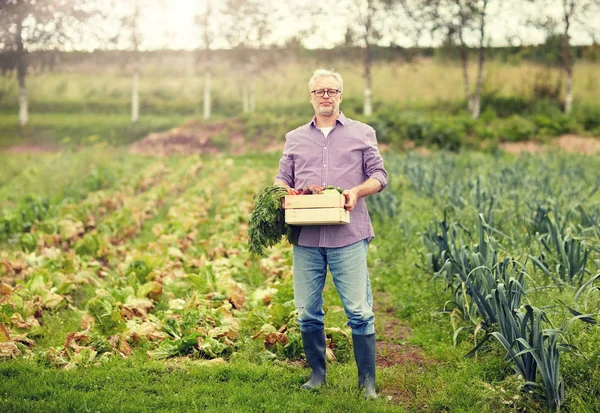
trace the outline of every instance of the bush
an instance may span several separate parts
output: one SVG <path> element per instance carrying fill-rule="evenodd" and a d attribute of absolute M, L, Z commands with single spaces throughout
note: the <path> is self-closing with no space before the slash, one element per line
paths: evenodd
<path fill-rule="evenodd" d="M 561 103 L 555 100 L 549 99 L 540 99 L 533 102 L 529 111 L 527 112 L 536 115 L 544 115 L 550 117 L 559 116 L 563 114 Z"/>
<path fill-rule="evenodd" d="M 496 112 L 497 116 L 502 118 L 510 116 L 514 114 L 526 112 L 530 105 L 530 102 L 521 97 L 511 96 L 510 97 L 504 96 L 498 96 L 494 93 L 482 96 L 481 103 L 481 107 L 486 108 L 491 108 Z"/>
<path fill-rule="evenodd" d="M 514 115 L 509 118 L 498 122 L 499 136 L 501 140 L 514 142 L 528 140 L 535 137 L 537 133 L 536 125 L 530 120 L 517 115 Z"/>
<path fill-rule="evenodd" d="M 464 119 L 438 119 L 433 122 L 431 126 L 430 135 L 428 139 L 428 145 L 434 145 L 440 148 L 452 151 L 458 151 L 463 145 L 465 136 L 467 135 L 467 129 L 470 128 L 470 123 Z"/>
<path fill-rule="evenodd" d="M 600 106 L 579 106 L 575 108 L 574 112 L 574 116 L 578 124 L 582 126 L 585 131 L 596 131 L 600 133 Z"/>
<path fill-rule="evenodd" d="M 475 124 L 473 132 L 474 136 L 479 139 L 486 141 L 496 141 L 499 137 L 499 133 L 498 129 L 495 125 L 491 124 L 492 125 L 480 121 Z"/>
<path fill-rule="evenodd" d="M 539 130 L 539 134 L 543 136 L 548 136 L 552 137 L 567 133 L 577 132 L 578 129 L 575 118 L 564 114 L 559 114 L 551 117 L 541 114 L 536 116 L 535 116 L 533 120 L 536 126 Z"/>
<path fill-rule="evenodd" d="M 496 110 L 491 107 L 487 107 L 481 114 L 479 118 L 479 120 L 487 124 L 491 123 L 492 122 L 497 119 L 498 116 Z"/>
<path fill-rule="evenodd" d="M 362 119 L 362 116 L 358 116 L 357 119 L 369 124 L 376 130 L 378 142 L 385 143 L 399 143 L 406 139 L 404 132 L 406 122 L 416 116 L 414 113 L 403 113 L 395 108 L 391 107 L 385 107 L 380 110 L 372 117 L 368 119 Z"/>
<path fill-rule="evenodd" d="M 428 140 L 432 126 L 431 121 L 417 118 L 412 121 L 408 122 L 405 126 L 405 135 L 407 139 L 413 141 L 417 147 L 418 146 L 425 145 Z"/>

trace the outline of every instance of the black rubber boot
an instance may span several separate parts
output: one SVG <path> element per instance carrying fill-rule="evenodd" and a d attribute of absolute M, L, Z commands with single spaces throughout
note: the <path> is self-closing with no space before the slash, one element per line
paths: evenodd
<path fill-rule="evenodd" d="M 302 385 L 302 388 L 307 389 L 315 389 L 320 387 L 326 383 L 326 360 L 325 356 L 326 348 L 326 341 L 324 331 L 323 329 L 310 332 L 302 332 L 302 338 L 306 360 L 312 370 L 308 381 Z"/>
<path fill-rule="evenodd" d="M 358 384 L 360 389 L 365 391 L 365 398 L 369 399 L 373 399 L 377 398 L 375 387 L 376 357 L 376 343 L 375 334 L 365 336 L 363 335 L 356 335 L 352 335 L 353 340 L 354 352 L 356 362 L 358 369 Z"/>

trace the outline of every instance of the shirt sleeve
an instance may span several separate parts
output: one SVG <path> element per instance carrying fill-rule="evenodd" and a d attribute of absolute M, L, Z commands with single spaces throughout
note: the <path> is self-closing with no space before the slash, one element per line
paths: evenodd
<path fill-rule="evenodd" d="M 286 183 L 289 187 L 294 188 L 294 158 L 291 152 L 291 143 L 288 135 L 286 135 L 286 139 L 282 156 L 279 162 L 279 169 L 275 181 L 282 181 Z"/>
<path fill-rule="evenodd" d="M 366 148 L 363 153 L 363 167 L 367 177 L 376 179 L 380 182 L 382 187 L 379 192 L 381 192 L 387 185 L 387 172 L 384 167 L 384 162 L 382 157 L 379 152 L 378 147 L 375 130 L 369 126 L 366 135 Z"/>

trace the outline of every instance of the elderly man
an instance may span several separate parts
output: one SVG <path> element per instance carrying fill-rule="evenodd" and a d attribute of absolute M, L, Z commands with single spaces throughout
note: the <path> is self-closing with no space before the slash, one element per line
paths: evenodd
<path fill-rule="evenodd" d="M 343 79 L 338 73 L 326 70 L 316 70 L 309 82 L 310 98 L 315 114 L 311 122 L 288 133 L 275 182 L 292 188 L 302 188 L 308 185 L 344 187 L 345 208 L 350 211 L 350 223 L 343 225 L 302 226 L 297 245 L 293 245 L 294 296 L 306 359 L 312 370 L 309 380 L 301 387 L 308 389 L 317 388 L 326 383 L 326 341 L 324 331 L 323 291 L 328 266 L 345 310 L 352 333 L 354 352 L 358 370 L 358 383 L 367 398 L 375 398 L 375 341 L 374 314 L 372 310 L 372 294 L 367 265 L 367 246 L 374 236 L 364 197 L 383 190 L 387 183 L 387 175 L 378 148 L 374 129 L 366 124 L 346 118 L 340 110 L 343 94 Z"/>

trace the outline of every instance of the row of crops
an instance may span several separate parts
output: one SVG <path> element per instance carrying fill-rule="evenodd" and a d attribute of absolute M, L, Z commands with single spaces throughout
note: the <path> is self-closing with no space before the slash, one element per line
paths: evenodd
<path fill-rule="evenodd" d="M 441 285 L 448 300 L 440 311 L 449 315 L 454 331 L 454 342 L 466 339 L 473 341 L 473 348 L 466 357 L 481 356 L 494 341 L 505 350 L 508 359 L 523 382 L 523 390 L 534 394 L 545 401 L 549 411 L 558 411 L 565 399 L 565 381 L 561 369 L 561 355 L 567 350 L 593 361 L 599 356 L 600 333 L 595 326 L 600 308 L 600 181 L 599 159 L 552 154 L 542 157 L 505 158 L 480 155 L 450 156 L 444 154 L 431 157 L 388 157 L 386 165 L 391 176 L 399 177 L 403 188 L 371 199 L 371 212 L 382 219 L 402 223 L 403 197 L 406 187 L 431 201 L 436 217 L 427 228 L 418 228 L 423 242 L 419 245 L 422 261 L 419 265 L 425 276 L 431 276 L 432 287 Z"/>
<path fill-rule="evenodd" d="M 161 161 L 131 160 L 143 166 L 139 169 L 128 168 L 102 189 L 88 188 L 77 197 L 45 198 L 26 193 L 13 210 L 5 211 L 0 219 L 2 231 L 2 250 L 0 258 L 0 358 L 24 357 L 67 369 L 97 364 L 111 357 L 127 357 L 137 351 L 155 359 L 183 356 L 206 359 L 226 359 L 232 356 L 260 359 L 299 358 L 301 354 L 301 338 L 294 314 L 289 247 L 280 244 L 267 259 L 253 260 L 247 251 L 247 220 L 251 210 L 254 191 L 272 180 L 272 172 L 260 168 L 260 161 L 189 157 Z M 341 317 L 338 323 L 329 323 L 330 359 L 346 359 L 351 351 L 348 334 L 341 328 L 345 320 Z M 48 321 L 54 316 L 73 321 L 70 331 L 52 331 Z M 86 181 L 107 167 L 92 168 L 81 180 Z"/>

